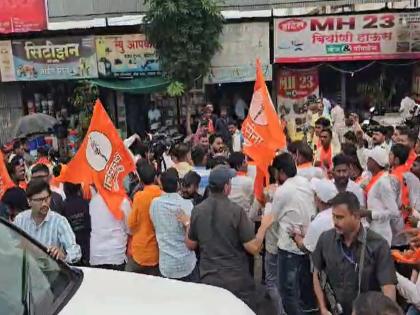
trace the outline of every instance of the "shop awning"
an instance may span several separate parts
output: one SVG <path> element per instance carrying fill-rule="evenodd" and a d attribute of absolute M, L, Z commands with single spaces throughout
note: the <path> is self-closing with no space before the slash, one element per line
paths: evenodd
<path fill-rule="evenodd" d="M 161 92 L 167 88 L 170 83 L 169 80 L 162 77 L 141 77 L 143 78 L 123 79 L 106 80 L 100 79 L 96 79 L 90 80 L 98 86 L 126 93 L 135 94 L 146 94 L 158 92 Z"/>

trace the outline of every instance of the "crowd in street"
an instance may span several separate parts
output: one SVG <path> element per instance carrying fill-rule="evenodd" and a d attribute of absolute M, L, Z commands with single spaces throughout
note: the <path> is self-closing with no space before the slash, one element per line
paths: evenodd
<path fill-rule="evenodd" d="M 420 280 L 416 264 L 410 265 L 395 263 L 390 248 L 401 251 L 415 250 L 420 243 L 420 142 L 418 127 L 373 125 L 369 132 L 363 130 L 355 113 L 345 113 L 338 103 L 327 109 L 321 100 L 308 110 L 307 131 L 301 140 L 293 140 L 285 117 L 281 118 L 285 133 L 289 135 L 287 148 L 277 154 L 268 170 L 269 177 L 264 188 L 264 202 L 254 195 L 256 165 L 243 153 L 244 139 L 240 129 L 245 113 L 230 115 L 225 107 L 216 115 L 211 104 L 206 105 L 195 133 L 185 141 L 173 146 L 158 157 L 136 136 L 127 146 L 136 162 L 137 170 L 126 182 L 127 197 L 121 206 L 124 220 L 117 220 L 108 209 L 103 198 L 92 185 L 88 199 L 80 184 L 60 183 L 55 180 L 63 166 L 53 164 L 42 149 L 36 161 L 27 154 L 24 141 L 16 141 L 12 149 L 3 153 L 8 171 L 15 184 L 3 194 L 0 210 L 1 214 L 47 247 L 51 255 L 70 264 L 145 274 L 188 282 L 202 283 L 227 289 L 256 311 L 256 286 L 254 278 L 254 256 L 263 255 L 263 280 L 267 294 L 276 306 L 276 314 L 353 314 L 404 314 L 420 314 Z M 402 297 L 397 305 L 397 295 Z"/>

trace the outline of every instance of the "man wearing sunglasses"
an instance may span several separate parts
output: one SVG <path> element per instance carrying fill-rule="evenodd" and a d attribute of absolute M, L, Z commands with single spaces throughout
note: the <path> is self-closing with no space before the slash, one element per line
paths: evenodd
<path fill-rule="evenodd" d="M 74 263 L 80 260 L 81 256 L 81 251 L 80 247 L 76 242 L 75 235 L 70 226 L 66 218 L 55 212 L 50 210 L 51 190 L 48 183 L 43 180 L 35 179 L 29 182 L 26 192 L 31 209 L 22 212 L 17 215 L 14 221 L 15 225 L 17 226 L 42 244 L 47 247 L 49 253 L 53 258 L 63 260 L 69 263 Z"/>

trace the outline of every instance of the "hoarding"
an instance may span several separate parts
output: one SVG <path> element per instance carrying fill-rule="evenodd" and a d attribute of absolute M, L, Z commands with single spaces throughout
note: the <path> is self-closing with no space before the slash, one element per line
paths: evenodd
<path fill-rule="evenodd" d="M 355 15 L 288 18 L 275 19 L 274 46 L 275 63 L 292 63 L 305 62 L 328 61 L 372 60 L 383 59 L 413 59 L 420 58 L 420 17 L 418 12 L 398 13 L 386 13 Z"/>
<path fill-rule="evenodd" d="M 100 36 L 96 36 L 96 47 L 98 63 L 98 68 L 99 76 L 104 78 L 123 77 L 132 77 L 157 75 L 160 74 L 160 68 L 154 47 L 148 42 L 144 34 L 131 34 L 129 35 L 122 35 Z"/>
<path fill-rule="evenodd" d="M 45 0 L 0 0 L 0 33 L 15 33 L 26 32 L 41 31 L 47 29 L 47 17 L 46 13 Z"/>
<path fill-rule="evenodd" d="M 74 79 L 97 78 L 97 65 L 95 45 L 95 40 L 93 36 L 84 37 L 76 36 L 74 37 L 62 37 L 46 39 L 16 40 L 12 41 L 12 49 L 15 69 L 16 81 L 22 81 L 55 80 Z"/>

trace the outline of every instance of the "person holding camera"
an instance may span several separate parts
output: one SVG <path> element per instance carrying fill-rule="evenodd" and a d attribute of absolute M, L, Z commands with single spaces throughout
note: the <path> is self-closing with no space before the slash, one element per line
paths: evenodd
<path fill-rule="evenodd" d="M 397 278 L 394 265 L 387 242 L 383 237 L 369 229 L 365 229 L 361 223 L 361 210 L 358 198 L 351 192 L 340 192 L 329 202 L 332 207 L 332 215 L 335 228 L 321 234 L 314 252 L 312 254 L 312 259 L 315 269 L 313 273 L 314 289 L 319 305 L 321 315 L 338 314 L 351 315 L 353 302 L 361 293 L 369 291 L 382 291 L 386 296 L 395 302 Z"/>

